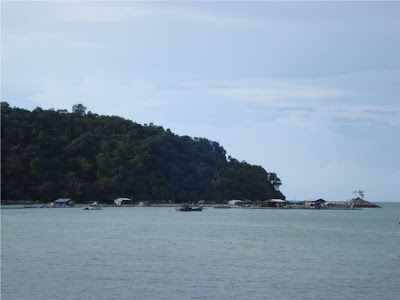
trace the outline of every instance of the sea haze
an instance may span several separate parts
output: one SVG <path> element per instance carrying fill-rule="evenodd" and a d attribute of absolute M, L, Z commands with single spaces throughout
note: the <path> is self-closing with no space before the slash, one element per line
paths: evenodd
<path fill-rule="evenodd" d="M 365 209 L 352 211 L 279 209 L 220 209 L 206 208 L 201 212 L 177 212 L 172 208 L 107 207 L 99 211 L 84 211 L 76 208 L 2 209 L 2 300 L 37 299 L 85 299 L 89 300 L 160 299 L 386 299 L 399 299 L 400 258 L 399 225 L 400 203 L 380 203 L 382 209 Z"/>

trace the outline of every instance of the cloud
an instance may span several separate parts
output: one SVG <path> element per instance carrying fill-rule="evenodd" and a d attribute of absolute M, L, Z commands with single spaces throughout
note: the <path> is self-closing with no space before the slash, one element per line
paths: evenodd
<path fill-rule="evenodd" d="M 216 12 L 209 9 L 200 8 L 199 6 L 193 7 L 190 2 L 184 3 L 178 3 L 163 1 L 156 3 L 148 2 L 146 3 L 138 1 L 123 1 L 111 4 L 105 1 L 94 3 L 88 1 L 85 3 L 70 3 L 62 5 L 62 9 L 58 11 L 60 21 L 73 23 L 77 22 L 82 23 L 121 23 L 141 21 L 162 20 L 168 20 L 174 22 L 181 22 L 214 25 L 230 26 L 232 25 L 239 26 L 260 24 L 250 18 L 238 17 L 221 12 Z"/>
<path fill-rule="evenodd" d="M 351 92 L 338 89 L 325 88 L 310 84 L 304 83 L 297 83 L 291 80 L 265 80 L 264 82 L 260 82 L 255 84 L 251 82 L 243 83 L 238 82 L 236 86 L 215 88 L 211 91 L 218 95 L 238 99 L 246 99 L 249 101 L 253 101 L 261 103 L 265 103 L 270 105 L 287 106 L 290 104 L 278 101 L 284 99 L 320 99 L 336 97 L 345 97 L 352 96 Z"/>
<path fill-rule="evenodd" d="M 77 23 L 117 23 L 141 20 L 150 17 L 155 17 L 156 13 L 155 11 L 147 8 L 140 4 L 136 4 L 127 6 L 122 2 L 117 5 L 110 5 L 110 3 L 105 2 L 93 3 L 87 2 L 85 3 L 72 3 L 64 4 L 60 14 L 59 20 L 64 22 Z M 76 9 L 78 5 L 79 9 Z"/>
<path fill-rule="evenodd" d="M 85 77 L 81 80 L 76 82 L 67 82 L 55 79 L 48 79 L 44 80 L 39 92 L 34 97 L 36 101 L 45 107 L 53 107 L 55 99 L 61 108 L 67 108 L 77 103 L 82 103 L 95 113 L 106 114 L 119 114 L 123 111 L 127 112 L 132 111 L 134 116 L 136 112 L 142 113 L 147 109 L 157 106 L 157 95 L 155 87 L 149 82 L 144 80 L 131 80 L 125 84 L 106 77 Z"/>
<path fill-rule="evenodd" d="M 72 42 L 68 44 L 66 44 L 67 47 L 74 48 L 92 48 L 96 47 L 96 44 L 88 42 Z"/>
<path fill-rule="evenodd" d="M 116 2 L 65 2 L 5 3 L 2 7 L 3 24 L 2 47 L 3 95 L 11 105 L 32 109 L 37 106 L 70 109 L 75 103 L 81 103 L 94 113 L 121 116 L 143 124 L 152 122 L 167 128 L 180 135 L 199 136 L 218 141 L 235 158 L 264 166 L 267 171 L 276 171 L 284 183 L 283 189 L 287 196 L 300 198 L 330 195 L 329 200 L 344 200 L 344 194 L 358 188 L 395 195 L 394 183 L 398 178 L 400 145 L 398 141 L 400 121 L 400 76 L 398 55 L 398 4 L 376 3 L 367 4 L 343 3 L 259 3 Z"/>
<path fill-rule="evenodd" d="M 218 82 L 211 86 L 206 87 L 211 94 L 246 103 L 281 109 L 285 109 L 285 113 L 290 113 L 288 109 L 313 111 L 334 122 L 339 119 L 346 120 L 348 124 L 354 124 L 361 125 L 360 121 L 367 121 L 363 123 L 379 122 L 392 126 L 400 126 L 400 105 L 397 100 L 400 93 L 400 71 L 373 71 L 338 75 L 318 78 L 304 79 L 279 79 L 261 78 L 223 82 Z"/>
<path fill-rule="evenodd" d="M 375 72 L 348 74 L 328 77 L 308 79 L 280 79 L 256 78 L 241 80 L 206 82 L 163 83 L 162 87 L 154 80 L 135 78 L 128 80 L 99 74 L 85 77 L 68 83 L 61 80 L 49 79 L 43 81 L 40 91 L 35 97 L 37 101 L 46 107 L 51 106 L 55 99 L 63 99 L 70 106 L 77 101 L 86 102 L 88 106 L 101 107 L 100 113 L 107 113 L 106 107 L 110 101 L 114 101 L 114 106 L 108 111 L 122 112 L 133 111 L 140 115 L 140 122 L 168 122 L 169 116 L 181 114 L 180 119 L 199 124 L 210 122 L 218 126 L 236 126 L 234 121 L 240 118 L 254 122 L 265 122 L 281 120 L 295 122 L 299 124 L 309 124 L 312 119 L 322 123 L 316 125 L 320 128 L 322 124 L 338 128 L 345 126 L 360 127 L 386 126 L 393 127 L 400 127 L 400 106 L 397 102 L 398 89 L 394 84 L 400 79 L 400 72 Z"/>

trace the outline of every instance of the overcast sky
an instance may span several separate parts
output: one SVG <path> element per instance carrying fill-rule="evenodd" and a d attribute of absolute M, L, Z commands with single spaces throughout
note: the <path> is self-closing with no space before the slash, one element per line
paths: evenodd
<path fill-rule="evenodd" d="M 302 200 L 312 197 L 321 197 L 328 201 L 343 201 L 353 197 L 352 190 L 363 189 L 369 201 L 399 201 L 400 163 L 400 2 L 272 2 L 268 1 L 246 2 L 135 2 L 131 1 L 113 2 L 76 1 L 72 2 L 34 2 L 2 1 L 1 69 L 2 73 L 1 99 L 14 106 L 31 110 L 36 107 L 71 110 L 72 104 L 81 103 L 94 113 L 120 116 L 142 124 L 152 122 L 178 134 L 206 138 L 219 142 L 231 156 L 241 161 L 263 166 L 268 172 L 276 172 L 283 184 L 281 190 L 289 200 Z"/>

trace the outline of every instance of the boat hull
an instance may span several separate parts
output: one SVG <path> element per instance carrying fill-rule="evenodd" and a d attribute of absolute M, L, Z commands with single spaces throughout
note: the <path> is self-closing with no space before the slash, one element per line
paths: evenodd
<path fill-rule="evenodd" d="M 183 207 L 179 208 L 176 208 L 176 211 L 181 212 L 187 212 L 198 211 L 202 211 L 203 207 Z"/>
<path fill-rule="evenodd" d="M 83 207 L 80 209 L 85 210 L 101 210 L 101 207 L 95 207 L 97 208 L 93 207 Z"/>
<path fill-rule="evenodd" d="M 100 205 L 96 202 L 94 203 L 89 206 L 85 206 L 80 209 L 84 210 L 100 210 L 102 209 Z"/>

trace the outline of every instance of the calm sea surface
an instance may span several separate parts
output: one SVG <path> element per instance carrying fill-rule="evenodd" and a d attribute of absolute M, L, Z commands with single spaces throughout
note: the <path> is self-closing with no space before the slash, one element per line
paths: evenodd
<path fill-rule="evenodd" d="M 110 207 L 99 211 L 84 211 L 78 208 L 1 209 L 2 234 L 1 239 L 2 264 L 1 279 L 2 300 L 39 299 L 119 300 L 130 299 L 317 299 L 400 299 L 400 203 L 380 203 L 384 208 L 347 211 L 322 210 L 251 210 L 206 208 L 201 212 L 175 212 L 173 208 Z"/>

